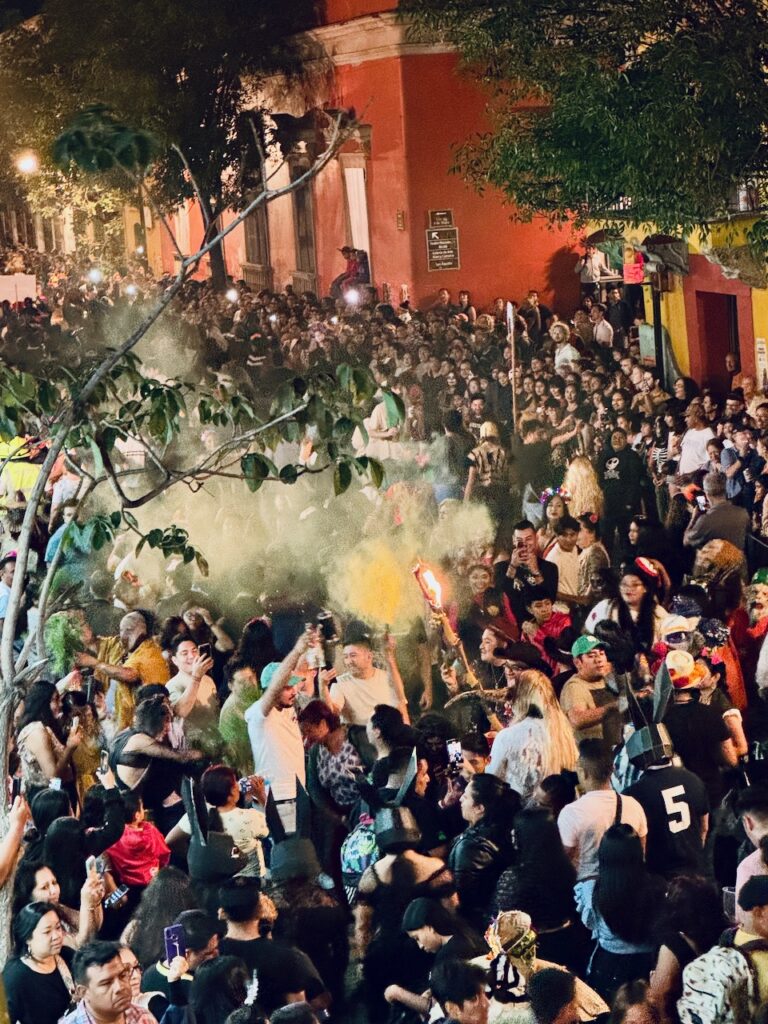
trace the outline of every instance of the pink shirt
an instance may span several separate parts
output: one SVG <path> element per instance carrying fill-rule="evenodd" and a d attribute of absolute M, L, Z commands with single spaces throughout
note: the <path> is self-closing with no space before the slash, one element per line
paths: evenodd
<path fill-rule="evenodd" d="M 752 876 L 759 875 L 768 875 L 768 866 L 762 860 L 761 851 L 757 849 L 741 861 L 737 869 L 735 888 L 736 906 L 736 922 L 748 931 L 752 931 L 752 912 L 745 911 L 739 906 L 738 899 L 741 889 Z"/>

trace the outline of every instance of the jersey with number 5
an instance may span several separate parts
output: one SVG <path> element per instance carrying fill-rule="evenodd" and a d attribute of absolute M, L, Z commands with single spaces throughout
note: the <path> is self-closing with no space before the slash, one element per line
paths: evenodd
<path fill-rule="evenodd" d="M 669 765 L 647 769 L 639 781 L 625 791 L 639 801 L 645 812 L 648 824 L 646 859 L 649 870 L 668 877 L 681 873 L 699 872 L 703 865 L 703 825 L 709 809 L 706 787 L 698 776 L 684 768 Z"/>

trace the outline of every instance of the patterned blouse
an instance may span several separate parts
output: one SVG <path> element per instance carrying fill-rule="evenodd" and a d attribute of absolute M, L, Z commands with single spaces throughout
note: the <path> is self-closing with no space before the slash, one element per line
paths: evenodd
<path fill-rule="evenodd" d="M 359 799 L 359 792 L 352 777 L 363 768 L 362 762 L 353 744 L 346 738 L 338 754 L 331 754 L 324 745 L 319 747 L 317 761 L 318 778 L 322 787 L 328 791 L 335 802 L 342 808 L 349 808 Z"/>

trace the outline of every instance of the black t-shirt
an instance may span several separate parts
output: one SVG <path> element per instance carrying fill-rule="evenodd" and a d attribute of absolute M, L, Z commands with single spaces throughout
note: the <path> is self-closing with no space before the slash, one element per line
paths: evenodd
<path fill-rule="evenodd" d="M 645 771 L 640 780 L 627 790 L 627 794 L 638 800 L 645 812 L 648 825 L 646 848 L 646 862 L 649 872 L 670 877 L 682 873 L 696 873 L 702 870 L 701 820 L 709 812 L 709 803 L 705 786 L 700 778 L 687 769 L 670 766 L 659 768 L 651 768 Z"/>
<path fill-rule="evenodd" d="M 685 703 L 671 704 L 664 718 L 664 723 L 670 734 L 674 749 L 687 769 L 693 772 L 704 782 L 711 807 L 717 807 L 723 795 L 723 787 L 720 774 L 720 744 L 730 737 L 719 711 L 694 701 Z"/>
<path fill-rule="evenodd" d="M 166 962 L 162 961 L 152 965 L 143 972 L 141 987 L 142 992 L 160 992 L 167 1005 L 171 1000 L 171 989 L 168 977 L 169 968 Z M 188 1003 L 191 986 L 193 978 L 191 974 L 184 974 L 176 984 L 185 994 L 184 1004 Z"/>
<path fill-rule="evenodd" d="M 6 965 L 3 971 L 3 979 L 8 1007 L 9 1019 L 13 1024 L 54 1024 L 70 1009 L 71 999 L 69 991 L 58 969 L 49 974 L 42 974 L 32 970 L 20 958 L 12 958 Z M 67 967 L 71 968 L 73 952 L 65 946 L 60 954 Z"/>
<path fill-rule="evenodd" d="M 241 957 L 250 972 L 257 970 L 259 982 L 258 1002 L 269 1015 L 276 1009 L 286 1004 L 288 995 L 304 991 L 308 1002 L 325 992 L 324 984 L 308 956 L 295 947 L 267 938 L 244 940 L 225 938 L 220 943 L 220 954 Z"/>
<path fill-rule="evenodd" d="M 554 602 L 559 584 L 559 571 L 554 563 L 539 559 L 537 567 L 542 579 L 540 583 L 535 585 L 527 566 L 522 565 L 517 568 L 512 576 L 507 575 L 510 561 L 502 561 L 495 564 L 494 569 L 496 589 L 501 591 L 508 597 L 512 611 L 519 624 L 531 617 L 527 610 L 530 589 L 535 586 L 542 588 Z"/>

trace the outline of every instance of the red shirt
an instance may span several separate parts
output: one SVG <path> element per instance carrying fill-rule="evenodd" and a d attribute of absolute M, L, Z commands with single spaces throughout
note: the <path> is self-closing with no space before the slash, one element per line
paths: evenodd
<path fill-rule="evenodd" d="M 561 671 L 564 666 L 548 655 L 544 646 L 544 640 L 548 637 L 557 638 L 567 629 L 571 628 L 572 622 L 569 614 L 557 611 L 553 611 L 551 618 L 546 622 L 539 625 L 537 631 L 531 639 L 532 644 L 538 648 L 545 663 L 556 672 Z"/>
<path fill-rule="evenodd" d="M 171 852 L 159 830 L 147 820 L 136 826 L 130 825 L 126 826 L 121 839 L 105 851 L 112 865 L 113 871 L 119 883 L 132 886 L 147 886 L 159 869 L 168 865 Z"/>

